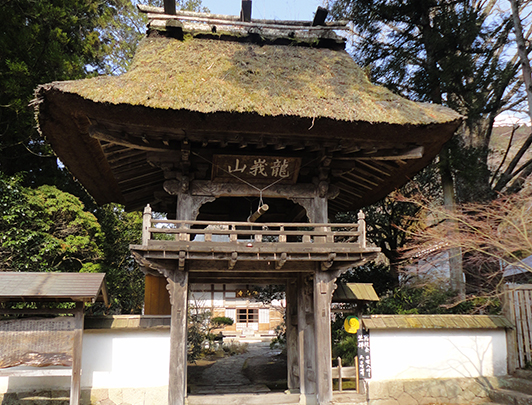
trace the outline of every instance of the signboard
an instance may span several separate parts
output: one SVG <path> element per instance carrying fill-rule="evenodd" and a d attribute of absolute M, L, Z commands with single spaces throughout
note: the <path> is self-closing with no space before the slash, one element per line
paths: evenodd
<path fill-rule="evenodd" d="M 75 331 L 75 321 L 73 317 L 59 317 L 50 319 L 21 319 L 0 321 L 0 368 L 6 368 L 21 365 L 39 366 L 39 367 L 52 365 L 65 366 L 71 366 Z"/>
<path fill-rule="evenodd" d="M 360 328 L 357 337 L 357 353 L 359 364 L 359 379 L 371 379 L 371 370 L 370 347 L 369 330 L 363 329 L 365 328 Z"/>
<path fill-rule="evenodd" d="M 252 184 L 268 184 L 276 182 L 283 184 L 295 184 L 298 176 L 301 163 L 301 158 L 287 157 L 263 156 L 231 155 L 214 155 L 213 159 L 212 180 L 220 182 L 234 182 L 240 179 L 244 180 Z"/>

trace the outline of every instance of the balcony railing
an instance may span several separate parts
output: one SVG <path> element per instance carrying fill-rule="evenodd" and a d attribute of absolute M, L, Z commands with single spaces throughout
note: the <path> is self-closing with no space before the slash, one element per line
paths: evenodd
<path fill-rule="evenodd" d="M 283 243 L 292 245 L 303 244 L 329 244 L 353 246 L 354 243 L 360 248 L 366 248 L 366 229 L 365 218 L 362 212 L 358 212 L 358 222 L 354 223 L 266 223 L 223 221 L 214 222 L 210 221 L 153 219 L 151 208 L 147 206 L 144 211 L 143 222 L 142 245 L 148 245 L 152 241 L 202 242 L 212 244 L 236 244 L 251 245 L 260 244 Z"/>
<path fill-rule="evenodd" d="M 142 246 L 134 246 L 134 250 L 143 250 L 145 258 L 162 259 L 179 258 L 181 266 L 187 260 L 226 260 L 230 262 L 229 268 L 233 268 L 236 261 L 275 261 L 279 269 L 287 261 L 321 261 L 327 269 L 335 261 L 359 261 L 368 254 L 375 254 L 380 249 L 366 246 L 366 227 L 364 214 L 360 211 L 357 223 L 266 223 L 223 221 L 218 222 L 189 220 L 172 220 L 152 218 L 151 208 L 147 206 L 144 210 L 142 240 Z"/>

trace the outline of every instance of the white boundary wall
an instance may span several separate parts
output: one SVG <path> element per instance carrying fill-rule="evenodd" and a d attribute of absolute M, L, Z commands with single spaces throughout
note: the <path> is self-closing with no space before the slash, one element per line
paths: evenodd
<path fill-rule="evenodd" d="M 370 334 L 370 347 L 372 370 L 372 376 L 371 381 L 406 379 L 460 378 L 500 376 L 507 374 L 507 358 L 506 333 L 504 329 L 471 329 L 467 330 L 445 329 L 413 329 L 403 330 L 393 329 L 381 330 L 371 329 Z"/>
<path fill-rule="evenodd" d="M 382 330 L 372 329 L 370 333 L 370 348 L 372 367 L 372 377 L 369 382 L 392 380 L 414 380 L 418 379 L 485 377 L 507 375 L 506 333 L 504 329 L 409 329 L 405 330 L 391 329 Z M 82 379 L 82 388 L 117 388 L 164 387 L 168 385 L 170 344 L 169 339 L 169 329 L 115 329 L 85 330 L 83 340 Z M 0 377 L 0 393 L 9 391 L 46 388 L 69 387 L 70 377 L 15 378 Z"/>
<path fill-rule="evenodd" d="M 110 329 L 85 330 L 83 336 L 82 369 L 81 388 L 123 388 L 160 387 L 168 385 L 169 373 L 170 334 L 169 329 L 126 329 L 122 330 Z M 46 388 L 68 388 L 70 384 L 70 377 L 46 377 L 30 378 L 0 377 L 0 393 L 31 388 L 39 389 Z"/>

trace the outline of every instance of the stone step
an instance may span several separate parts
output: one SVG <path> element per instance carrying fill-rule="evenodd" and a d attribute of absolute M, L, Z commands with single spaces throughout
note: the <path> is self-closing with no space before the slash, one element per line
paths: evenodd
<path fill-rule="evenodd" d="M 514 377 L 530 380 L 532 380 L 532 370 L 525 370 L 519 369 L 514 372 Z"/>
<path fill-rule="evenodd" d="M 489 395 L 490 399 L 494 402 L 499 404 L 512 405 L 532 405 L 532 396 L 524 393 L 512 390 L 506 389 L 498 389 L 490 390 Z"/>
<path fill-rule="evenodd" d="M 334 391 L 333 394 L 333 400 L 331 405 L 366 405 L 367 403 L 365 394 L 359 394 L 353 391 L 346 391 L 342 392 Z"/>
<path fill-rule="evenodd" d="M 504 377 L 499 379 L 500 388 L 516 391 L 530 395 L 532 395 L 532 380 L 522 378 L 515 376 Z"/>
<path fill-rule="evenodd" d="M 262 405 L 266 404 L 271 405 L 284 405 L 299 404 L 300 394 L 273 393 L 266 393 L 264 394 L 233 394 L 211 395 L 189 395 L 186 399 L 186 404 L 191 405 Z"/>

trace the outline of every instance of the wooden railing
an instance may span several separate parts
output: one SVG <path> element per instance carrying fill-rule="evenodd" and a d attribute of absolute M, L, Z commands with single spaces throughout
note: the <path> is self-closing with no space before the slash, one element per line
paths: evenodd
<path fill-rule="evenodd" d="M 152 218 L 151 208 L 148 204 L 144 211 L 143 222 L 142 243 L 145 247 L 152 240 L 164 241 L 189 242 L 253 244 L 274 243 L 301 244 L 319 244 L 350 245 L 357 244 L 359 248 L 366 249 L 366 227 L 364 214 L 359 211 L 357 223 L 265 223 L 243 222 L 217 222 L 186 220 L 176 220 L 156 219 Z"/>

